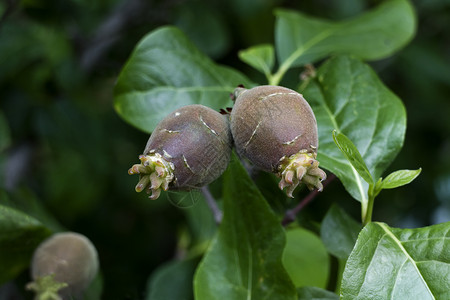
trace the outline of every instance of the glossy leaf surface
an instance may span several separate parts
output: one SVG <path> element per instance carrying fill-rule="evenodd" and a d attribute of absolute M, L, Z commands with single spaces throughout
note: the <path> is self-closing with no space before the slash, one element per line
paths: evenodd
<path fill-rule="evenodd" d="M 179 29 L 172 27 L 162 27 L 146 35 L 138 44 L 122 70 L 114 91 L 115 97 L 114 106 L 119 115 L 132 125 L 146 132 L 151 132 L 159 121 L 171 112 L 179 107 L 191 104 L 202 104 L 217 110 L 232 106 L 230 95 L 238 85 L 252 86 L 251 82 L 242 74 L 230 68 L 218 65 L 198 50 Z"/>
<path fill-rule="evenodd" d="M 243 61 L 256 69 L 266 75 L 270 73 L 274 65 L 275 59 L 274 49 L 272 45 L 264 44 L 265 45 L 260 45 L 248 48 L 239 52 L 239 58 Z"/>
<path fill-rule="evenodd" d="M 420 174 L 421 170 L 422 169 L 417 169 L 419 170 L 402 170 L 396 171 L 390 174 L 382 181 L 381 186 L 382 189 L 391 189 L 402 186 L 408 184 L 414 180 Z"/>
<path fill-rule="evenodd" d="M 333 205 L 329 210 L 322 221 L 320 233 L 323 242 L 328 251 L 328 252 L 341 259 L 347 259 L 351 252 L 354 246 L 361 228 L 361 224 L 356 221 L 352 218 L 342 209 L 338 205 Z"/>
<path fill-rule="evenodd" d="M 394 0 L 384 2 L 372 10 L 350 19 L 337 22 L 330 21 L 310 16 L 294 11 L 282 9 L 276 11 L 276 48 L 278 58 L 283 67 L 294 67 L 314 62 L 332 54 L 351 54 L 363 59 L 373 60 L 389 56 L 408 43 L 414 35 L 416 26 L 416 18 L 411 4 L 405 0 Z"/>
<path fill-rule="evenodd" d="M 0 284 L 16 277 L 22 271 L 29 266 L 32 254 L 34 250 L 39 244 L 43 240 L 50 235 L 50 231 L 35 219 L 19 211 L 6 206 L 0 205 Z"/>
<path fill-rule="evenodd" d="M 442 300 L 450 298 L 450 283 L 448 279 L 450 275 L 450 222 L 416 229 L 405 229 L 391 228 L 383 223 L 370 223 L 361 231 L 354 249 L 349 258 L 346 265 L 341 289 L 341 299 L 391 299 L 402 300 L 419 299 L 424 300 L 431 299 Z"/>
<path fill-rule="evenodd" d="M 145 300 L 181 299 L 188 300 L 193 299 L 193 290 L 192 283 L 195 270 L 199 260 L 196 258 L 180 261 L 172 261 L 159 267 L 149 279 L 147 288 L 148 292 Z"/>
<path fill-rule="evenodd" d="M 303 287 L 298 289 L 298 300 L 338 300 L 339 296 L 332 292 L 316 287 Z"/>
<path fill-rule="evenodd" d="M 369 184 L 374 183 L 370 172 L 367 167 L 358 150 L 355 146 L 350 139 L 343 134 L 333 131 L 333 139 L 338 147 L 342 152 L 353 167 L 364 180 Z"/>
<path fill-rule="evenodd" d="M 315 114 L 318 123 L 319 137 L 318 159 L 321 167 L 329 170 L 339 178 L 349 193 L 358 201 L 367 200 L 367 193 L 368 185 L 335 144 L 332 135 L 333 130 L 343 133 L 355 144 L 373 178 L 378 178 L 395 157 L 401 148 L 403 144 L 406 127 L 406 114 L 404 106 L 399 98 L 383 85 L 375 73 L 368 65 L 355 58 L 344 56 L 340 56 L 329 59 L 317 71 L 317 77 L 311 81 L 303 92 L 304 96 L 310 104 Z"/>
<path fill-rule="evenodd" d="M 296 287 L 307 286 L 314 286 L 324 288 L 326 287 L 328 281 L 329 271 L 329 257 L 326 248 L 320 239 L 314 233 L 302 228 L 297 228 L 286 231 L 286 237 L 287 241 L 283 255 L 283 263 L 293 282 Z"/>
<path fill-rule="evenodd" d="M 194 279 L 194 292 L 196 300 L 233 299 L 296 299 L 297 295 L 295 288 L 283 266 L 281 261 L 285 239 L 285 235 L 279 221 L 270 209 L 267 203 L 235 156 L 224 176 L 224 185 L 223 208 L 224 216 L 217 235 L 199 266 Z"/>

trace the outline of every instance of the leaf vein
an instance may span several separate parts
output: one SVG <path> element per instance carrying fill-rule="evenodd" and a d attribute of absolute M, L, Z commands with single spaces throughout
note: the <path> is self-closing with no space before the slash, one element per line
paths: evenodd
<path fill-rule="evenodd" d="M 340 129 L 334 116 L 325 100 L 326 99 L 325 94 L 323 88 L 323 86 L 319 84 L 319 88 L 322 95 L 322 99 L 324 99 L 324 101 L 320 100 L 320 103 L 323 108 L 327 113 L 332 123 L 334 128 L 340 133 Z M 356 183 L 361 196 L 361 203 L 366 203 L 367 201 L 366 195 L 364 189 L 361 179 L 355 168 L 352 166 L 350 162 L 346 161 L 345 162 L 344 164 L 348 165 L 351 169 L 354 175 L 355 181 Z"/>
<path fill-rule="evenodd" d="M 378 223 L 375 223 L 382 228 L 387 236 L 388 236 L 396 243 L 399 248 L 404 254 L 407 260 L 411 262 L 416 271 L 432 298 L 435 299 L 435 298 L 430 289 L 419 270 L 416 263 L 412 258 L 407 251 L 403 246 L 401 242 L 389 229 L 385 224 L 376 222 Z"/>

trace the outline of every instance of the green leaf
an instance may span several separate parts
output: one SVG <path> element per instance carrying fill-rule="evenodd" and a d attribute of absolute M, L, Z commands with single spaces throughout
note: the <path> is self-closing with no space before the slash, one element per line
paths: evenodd
<path fill-rule="evenodd" d="M 274 49 L 272 45 L 268 44 L 264 44 L 262 45 L 254 46 L 244 50 L 239 51 L 238 55 L 241 60 L 259 71 L 263 73 L 267 76 L 270 74 L 275 62 Z"/>
<path fill-rule="evenodd" d="M 50 231 L 46 228 L 37 220 L 23 213 L 9 207 L 0 205 L 0 285 L 5 282 L 14 278 L 19 275 L 22 271 L 28 267 L 34 250 L 39 244 L 43 240 L 50 235 Z"/>
<path fill-rule="evenodd" d="M 334 22 L 305 15 L 295 11 L 280 9 L 276 11 L 276 27 L 275 32 L 276 46 L 278 58 L 283 68 L 295 67 L 314 62 L 331 54 L 351 54 L 361 58 L 371 60 L 380 59 L 391 55 L 407 44 L 414 37 L 416 26 L 416 20 L 412 5 L 407 0 L 393 0 L 384 2 L 372 10 L 351 19 L 338 22 Z"/>
<path fill-rule="evenodd" d="M 296 287 L 307 286 L 314 286 L 324 288 L 327 286 L 329 271 L 329 257 L 326 248 L 320 239 L 313 233 L 305 229 L 299 228 L 286 231 L 286 238 L 287 240 L 282 260 L 285 268 L 289 274 L 293 282 Z"/>
<path fill-rule="evenodd" d="M 356 221 L 337 205 L 333 205 L 329 210 L 322 221 L 320 233 L 323 242 L 328 251 L 328 252 L 341 259 L 347 259 L 351 252 L 356 242 L 359 233 L 361 229 L 361 224 Z"/>
<path fill-rule="evenodd" d="M 423 300 L 432 299 L 441 300 L 450 299 L 450 283 L 448 279 L 450 275 L 450 222 L 416 229 L 405 229 L 391 228 L 383 223 L 370 223 L 361 231 L 354 249 L 349 258 L 344 273 L 341 292 L 341 299 L 393 299 L 400 300 L 419 299 Z"/>
<path fill-rule="evenodd" d="M 5 192 L 0 190 L 0 205 L 5 206 L 10 208 L 21 212 L 35 219 L 47 228 L 53 232 L 66 231 L 68 230 L 62 226 L 58 222 L 55 218 L 42 204 L 42 200 L 37 198 L 37 197 L 29 188 L 23 187 L 15 190 L 13 194 L 8 194 Z"/>
<path fill-rule="evenodd" d="M 184 2 L 176 6 L 176 16 L 175 25 L 184 32 L 193 43 L 197 46 L 200 51 L 213 58 L 220 58 L 229 50 L 231 42 L 231 35 L 225 19 L 226 17 L 219 11 L 214 9 L 209 5 L 205 5 L 201 2 Z"/>
<path fill-rule="evenodd" d="M 224 187 L 223 208 L 224 216 L 217 235 L 199 266 L 194 279 L 194 292 L 196 300 L 233 299 L 296 299 L 296 290 L 283 266 L 281 261 L 285 239 L 284 231 L 280 224 L 280 222 L 270 209 L 267 203 L 234 154 L 233 159 L 224 175 Z"/>
<path fill-rule="evenodd" d="M 381 185 L 381 189 L 391 189 L 399 187 L 408 184 L 414 180 L 420 173 L 421 171 L 421 167 L 420 169 L 414 170 L 399 170 L 394 172 L 390 174 L 382 181 Z"/>
<path fill-rule="evenodd" d="M 303 287 L 298 289 L 298 300 L 339 300 L 339 296 L 338 295 L 334 293 L 317 287 L 313 287 L 309 286 L 310 287 Z"/>
<path fill-rule="evenodd" d="M 343 133 L 355 144 L 373 178 L 379 178 L 382 173 L 392 161 L 400 150 L 403 144 L 406 127 L 406 114 L 405 109 L 400 99 L 384 86 L 375 73 L 368 65 L 355 58 L 344 56 L 340 56 L 329 59 L 317 71 L 317 77 L 310 81 L 303 93 L 313 109 L 318 123 L 319 137 L 318 159 L 321 166 L 335 174 L 341 181 L 349 193 L 356 199 L 363 202 L 367 202 L 367 195 L 368 185 L 360 176 L 344 155 L 335 145 L 332 135 L 333 130 Z"/>
<path fill-rule="evenodd" d="M 251 82 L 240 73 L 232 69 L 218 65 L 199 51 L 187 38 L 182 32 L 174 27 L 162 27 L 145 36 L 138 44 L 123 69 L 119 77 L 114 91 L 115 97 L 114 105 L 116 110 L 121 117 L 131 124 L 144 131 L 151 132 L 160 120 L 174 110 L 182 106 L 192 104 L 202 104 L 217 110 L 232 105 L 230 94 L 239 85 L 252 86 Z"/>
<path fill-rule="evenodd" d="M 373 184 L 374 181 L 361 155 L 356 147 L 351 140 L 342 133 L 338 133 L 334 129 L 333 134 L 333 139 L 335 143 L 342 152 L 346 157 L 353 167 L 364 180 L 369 184 Z"/>
<path fill-rule="evenodd" d="M 197 245 L 205 244 L 207 245 L 214 236 L 217 230 L 217 226 L 212 213 L 204 198 L 202 194 L 198 195 L 197 194 L 198 200 L 195 204 L 190 207 L 183 209 L 183 211 L 185 214 L 187 223 L 189 226 L 190 232 L 192 235 L 191 239 L 193 244 L 199 244 Z"/>
<path fill-rule="evenodd" d="M 191 259 L 178 261 L 172 261 L 163 265 L 156 270 L 149 279 L 147 286 L 147 295 L 145 299 L 148 300 L 180 299 L 187 300 L 193 299 L 193 290 L 192 283 L 195 270 L 198 264 L 198 258 Z"/>

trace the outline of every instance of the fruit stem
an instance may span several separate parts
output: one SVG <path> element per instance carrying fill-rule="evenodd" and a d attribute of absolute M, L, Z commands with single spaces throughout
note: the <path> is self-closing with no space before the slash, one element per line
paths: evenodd
<path fill-rule="evenodd" d="M 207 185 L 201 188 L 201 189 L 203 196 L 204 196 L 208 206 L 213 214 L 214 219 L 217 225 L 221 223 L 223 215 L 222 211 L 219 208 L 215 199 L 211 193 Z"/>

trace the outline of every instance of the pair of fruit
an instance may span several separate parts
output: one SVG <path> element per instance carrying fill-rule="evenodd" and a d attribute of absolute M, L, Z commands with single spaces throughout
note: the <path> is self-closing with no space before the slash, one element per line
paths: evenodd
<path fill-rule="evenodd" d="M 140 179 L 136 187 L 137 193 L 146 190 L 152 199 L 158 199 L 161 190 L 188 190 L 205 186 L 220 176 L 227 167 L 231 154 L 233 143 L 239 155 L 247 159 L 257 167 L 265 171 L 277 174 L 281 179 L 279 184 L 280 190 L 286 188 L 287 195 L 291 197 L 294 190 L 302 181 L 308 188 L 322 190 L 321 181 L 326 178 L 325 172 L 318 167 L 319 163 L 316 159 L 318 143 L 317 123 L 312 110 L 301 94 L 287 88 L 276 86 L 260 86 L 250 89 L 238 87 L 234 92 L 233 96 L 235 103 L 230 115 L 223 115 L 207 107 L 200 105 L 191 105 L 183 107 L 173 112 L 159 123 L 150 137 L 143 153 L 139 158 L 142 163 L 133 165 L 129 170 L 128 174 L 140 174 Z"/>

